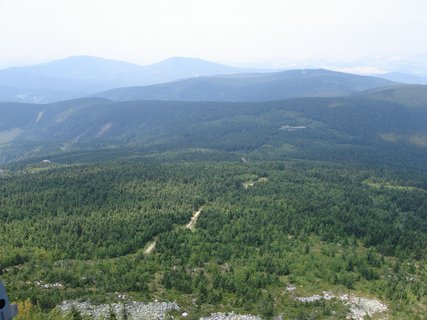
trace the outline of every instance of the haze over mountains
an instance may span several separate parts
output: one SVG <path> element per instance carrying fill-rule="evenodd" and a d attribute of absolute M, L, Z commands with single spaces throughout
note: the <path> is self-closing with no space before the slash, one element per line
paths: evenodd
<path fill-rule="evenodd" d="M 309 70 L 294 70 L 271 73 L 243 74 L 224 76 L 205 77 L 183 80 L 170 83 L 139 87 L 119 88 L 93 95 L 119 101 L 146 100 L 204 101 L 261 101 L 276 100 L 299 97 L 317 97 L 340 96 L 375 88 L 397 85 L 398 83 L 379 78 L 349 74 L 318 69 Z"/>
<path fill-rule="evenodd" d="M 147 85 L 172 81 L 180 79 L 221 74 L 231 74 L 264 70 L 237 68 L 206 61 L 201 59 L 176 57 L 153 64 L 145 66 L 119 61 L 88 56 L 74 56 L 68 58 L 26 67 L 17 67 L 0 70 L 0 87 L 8 87 L 0 90 L 0 99 L 12 101 L 39 102 L 49 102 L 84 96 L 93 93 L 118 87 Z M 63 97 L 58 93 L 66 91 Z"/>
<path fill-rule="evenodd" d="M 2 155 L 0 161 L 5 162 L 41 154 L 81 150 L 99 150 L 107 148 L 141 147 L 165 150 L 177 148 L 205 148 L 227 152 L 254 152 L 268 146 L 281 149 L 281 138 L 287 131 L 286 145 L 302 156 L 315 151 L 322 153 L 338 142 L 347 146 L 340 153 L 355 152 L 361 145 L 383 151 L 399 146 L 423 153 L 427 143 L 426 86 L 409 86 L 377 77 L 363 76 L 320 69 L 292 70 L 277 72 L 258 72 L 221 65 L 198 59 L 175 58 L 145 67 L 118 61 L 81 56 L 30 67 L 13 68 L 0 71 L 0 101 L 22 101 L 27 103 L 0 103 L 0 148 Z M 135 83 L 145 83 L 168 82 L 146 86 L 123 87 L 96 93 L 90 91 Z M 336 155 L 339 149 L 334 146 L 329 152 Z M 32 87 L 28 91 L 13 86 Z M 50 100 L 63 102 L 43 104 Z"/>
<path fill-rule="evenodd" d="M 303 96 L 326 96 L 343 95 L 377 87 L 391 85 L 395 82 L 425 84 L 427 80 L 419 76 L 397 73 L 389 73 L 370 78 L 347 74 L 332 73 L 326 70 L 295 70 L 286 72 L 272 69 L 254 69 L 233 67 L 194 58 L 175 57 L 154 64 L 143 66 L 125 62 L 88 56 L 74 56 L 68 58 L 26 67 L 16 67 L 0 70 L 0 101 L 8 101 L 38 103 L 46 103 L 94 95 L 120 100 L 151 99 L 172 100 L 196 100 L 251 101 L 270 100 Z"/>
<path fill-rule="evenodd" d="M 398 72 L 388 72 L 390 73 L 379 74 L 378 77 L 392 81 L 399 82 L 407 84 L 427 84 L 427 78 L 421 76 L 404 73 Z"/>
<path fill-rule="evenodd" d="M 235 310 L 235 303 L 227 297 L 240 294 L 234 288 L 258 292 L 248 305 L 256 305 L 262 290 L 272 290 L 272 283 L 277 287 L 278 299 L 291 299 L 267 312 L 261 308 L 239 311 L 266 314 L 269 320 L 278 307 L 311 312 L 310 306 L 282 293 L 304 261 L 308 261 L 298 277 L 306 282 L 298 286 L 308 288 L 316 280 L 316 286 L 349 293 L 355 288 L 362 297 L 379 294 L 366 289 L 366 281 L 380 288 L 397 264 L 388 261 L 371 266 L 368 253 L 375 249 L 388 255 L 424 258 L 427 238 L 424 231 L 427 154 L 427 85 L 406 85 L 377 77 L 357 75 L 320 69 L 294 70 L 262 73 L 231 68 L 199 60 L 173 59 L 148 67 L 144 67 L 84 57 L 75 58 L 9 74 L 0 90 L 0 98 L 25 101 L 0 103 L 0 178 L 3 188 L 0 214 L 5 222 L 3 241 L 14 255 L 0 261 L 0 268 L 9 283 L 18 283 L 16 290 L 26 299 L 31 282 L 37 284 L 37 300 L 41 295 L 49 309 L 68 299 L 57 292 L 71 292 L 70 298 L 93 297 L 93 286 L 107 291 L 96 295 L 111 302 L 109 292 L 135 292 L 126 285 L 140 282 L 140 266 L 151 265 L 145 274 L 152 276 L 149 286 L 167 294 L 175 291 L 175 279 L 187 284 L 187 289 L 178 292 L 180 306 L 194 314 L 194 319 L 228 305 L 227 310 Z M 204 297 L 188 271 L 206 265 L 209 245 L 223 242 L 206 273 L 214 280 L 219 261 L 235 266 L 236 274 L 220 291 L 212 285 L 205 292 L 220 292 L 204 312 L 194 310 L 194 296 Z M 306 275 L 314 260 L 311 240 L 323 262 L 326 256 L 342 267 L 325 278 L 320 270 L 331 268 L 331 263 L 319 265 L 319 278 Z M 94 262 L 92 279 L 105 278 L 87 283 L 85 277 L 64 276 L 55 261 L 72 259 L 75 270 L 70 269 L 70 276 L 87 268 L 87 258 Z M 171 82 L 143 86 L 123 87 L 95 93 L 89 91 L 148 79 Z M 261 287 L 242 276 L 252 262 L 250 270 L 261 280 L 266 273 L 275 276 Z M 340 256 L 325 253 L 356 249 L 369 252 L 347 262 Z M 27 253 L 34 249 L 51 254 L 50 265 Z M 331 308 L 340 318 L 349 318 L 343 304 Z M 154 261 L 165 261 L 157 266 L 164 274 L 159 280 L 152 268 Z M 240 211 L 250 228 L 231 217 Z M 168 274 L 177 261 L 183 276 L 175 278 L 175 271 Z M 38 283 L 59 283 L 62 289 L 40 287 Z M 242 260 L 234 258 L 252 246 L 251 255 Z M 279 258 L 274 253 L 288 252 L 295 247 L 293 255 Z M 192 260 L 200 243 L 198 258 L 187 265 L 181 257 Z M 13 88 L 20 80 L 34 89 Z M 234 235 L 241 235 L 243 242 L 233 248 Z M 391 308 L 395 306 L 388 296 L 379 297 Z M 23 272 L 33 281 L 20 285 Z M 46 277 L 34 272 L 34 265 L 40 265 Z M 195 229 L 184 231 L 189 222 L 194 220 Z M 150 292 L 148 285 L 134 289 L 140 292 Z M 123 260 L 124 267 L 106 267 Z M 290 198 L 299 206 L 289 211 Z M 260 244 L 266 248 L 261 261 L 259 254 Z M 295 219 L 292 230 L 281 229 Z M 177 299 L 159 295 L 161 301 L 173 301 Z M 304 236 L 296 236 L 293 230 L 303 230 Z M 365 266 L 351 262 L 366 259 Z M 119 286 L 104 287 L 114 280 Z M 54 103 L 44 103 L 48 100 L 67 99 Z M 415 307 L 409 307 L 405 314 L 412 314 Z M 191 244 L 182 245 L 187 237 Z M 270 247 L 275 242 L 282 247 Z M 224 212 L 214 208 L 228 208 Z"/>
<path fill-rule="evenodd" d="M 405 86 L 399 83 L 377 77 L 363 76 L 320 69 L 277 71 L 242 69 L 190 58 L 172 58 L 156 64 L 144 66 L 86 56 L 78 56 L 34 66 L 0 70 L 0 101 L 21 101 L 26 103 L 0 103 L 0 146 L 2 162 L 43 154 L 77 150 L 98 150 L 107 148 L 140 147 L 165 150 L 177 148 L 205 148 L 221 151 L 255 152 L 267 146 L 281 147 L 280 137 L 289 132 L 288 147 L 301 155 L 312 152 L 321 146 L 322 152 L 338 141 L 354 151 L 361 145 L 373 147 L 372 143 L 379 143 L 378 151 L 402 145 L 422 153 L 427 143 L 427 132 L 425 132 L 427 91 L 425 86 Z M 43 104 L 43 102 L 65 100 L 57 103 Z M 130 84 L 140 84 L 140 86 L 122 87 Z M 338 149 L 334 147 L 330 154 L 336 154 Z M 93 93 L 107 88 L 112 90 Z"/>

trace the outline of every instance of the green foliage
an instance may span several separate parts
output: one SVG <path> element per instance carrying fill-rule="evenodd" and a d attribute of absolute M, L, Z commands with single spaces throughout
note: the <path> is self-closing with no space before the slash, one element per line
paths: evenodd
<path fill-rule="evenodd" d="M 0 257 L 4 278 L 13 301 L 31 299 L 40 314 L 46 314 L 62 300 L 75 299 L 90 299 L 96 302 L 111 302 L 116 292 L 125 293 L 138 300 L 176 301 L 196 314 L 205 315 L 211 310 L 261 314 L 266 318 L 282 313 L 294 317 L 331 317 L 331 310 L 345 318 L 345 308 L 335 301 L 303 306 L 284 290 L 288 284 L 297 285 L 296 295 L 313 294 L 325 289 L 340 292 L 355 290 L 380 297 L 405 318 L 426 301 L 426 274 L 423 267 L 426 257 L 427 237 L 423 223 L 426 219 L 425 173 L 421 171 L 395 171 L 378 168 L 358 168 L 327 163 L 298 161 L 230 162 L 158 163 L 130 159 L 125 161 L 62 166 L 30 173 L 26 164 L 11 175 L 1 178 L 0 191 L 0 240 L 3 244 Z M 403 185 L 413 185 L 411 189 L 389 188 L 374 188 L 363 182 L 368 179 L 380 179 Z M 202 212 L 193 231 L 183 228 L 201 205 Z M 144 255 L 144 246 L 153 239 L 157 240 L 155 252 Z M 60 283 L 64 288 L 43 288 L 43 284 Z M 252 187 L 243 188 L 247 178 L 256 182 Z"/>
<path fill-rule="evenodd" d="M 125 156 L 135 157 L 136 153 L 146 159 L 161 156 L 168 160 L 177 158 L 192 161 L 198 158 L 207 161 L 238 158 L 228 153 L 240 152 L 247 153 L 253 158 L 273 160 L 295 158 L 359 164 L 389 165 L 407 168 L 425 168 L 427 155 L 427 130 L 425 124 L 427 120 L 427 110 L 422 102 L 417 108 L 411 107 L 412 100 L 425 94 L 426 86 L 418 86 L 403 95 L 413 97 L 413 99 L 397 99 L 380 99 L 375 95 L 369 95 L 327 98 L 303 98 L 270 102 L 248 103 L 152 101 L 113 102 L 105 99 L 91 98 L 60 102 L 48 105 L 0 104 L 0 163 L 39 155 L 40 160 L 58 158 L 70 160 L 64 152 L 77 151 L 81 157 L 93 157 L 91 150 L 100 150 L 109 157 L 116 151 L 115 159 Z M 43 118 L 35 124 L 34 120 L 41 111 Z M 399 92 L 405 88 L 395 89 Z"/>

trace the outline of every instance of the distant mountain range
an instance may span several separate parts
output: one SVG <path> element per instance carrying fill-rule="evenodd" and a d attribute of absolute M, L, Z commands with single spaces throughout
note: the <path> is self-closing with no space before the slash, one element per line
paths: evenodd
<path fill-rule="evenodd" d="M 427 84 L 427 78 L 420 76 L 404 73 L 395 72 L 391 72 L 389 73 L 381 74 L 377 75 L 378 77 L 392 81 L 408 84 L 421 84 L 423 85 Z"/>
<path fill-rule="evenodd" d="M 237 68 L 194 58 L 171 58 L 158 63 L 142 66 L 125 62 L 87 56 L 76 56 L 64 59 L 26 67 L 17 67 L 0 70 L 0 100 L 5 101 L 36 103 L 48 103 L 93 95 L 118 100 L 135 100 L 144 99 L 206 101 L 210 100 L 225 101 L 250 101 L 273 100 L 294 97 L 317 96 L 336 96 L 354 93 L 368 89 L 393 85 L 397 83 L 374 77 L 365 77 L 322 70 L 295 70 L 282 72 L 264 69 Z"/>
<path fill-rule="evenodd" d="M 348 161 L 363 157 L 368 158 L 372 161 L 387 161 L 401 157 L 408 157 L 397 162 L 416 161 L 427 164 L 427 102 L 424 98 L 427 94 L 427 86 L 403 86 L 395 88 L 371 91 L 353 96 L 326 98 L 301 98 L 268 102 L 188 102 L 154 101 L 115 102 L 101 98 L 88 98 L 43 105 L 39 104 L 7 103 L 0 104 L 0 162 L 8 161 L 35 155 L 45 155 L 50 152 L 56 153 L 68 151 L 114 149 L 126 147 L 152 148 L 156 152 L 187 148 L 202 148 L 228 152 L 250 152 L 263 157 L 293 154 L 302 157 L 333 157 Z"/>
<path fill-rule="evenodd" d="M 26 67 L 16 67 L 0 70 L 0 100 L 43 103 L 68 99 L 72 97 L 81 97 L 93 93 L 118 87 L 148 85 L 173 81 L 181 79 L 222 74 L 229 74 L 266 71 L 259 69 L 249 69 L 232 67 L 195 58 L 185 58 L 179 57 L 168 59 L 158 63 L 142 66 L 125 62 L 88 56 L 75 56 L 64 59 Z M 64 96 L 58 93 L 65 92 Z"/>
<path fill-rule="evenodd" d="M 117 101 L 150 100 L 195 101 L 261 101 L 276 100 L 300 97 L 327 97 L 347 95 L 370 89 L 397 85 L 398 83 L 376 77 L 362 76 L 319 69 L 311 69 L 307 70 L 294 70 L 271 73 L 244 74 L 204 77 L 183 80 L 169 83 L 140 87 L 120 88 L 92 95 L 98 97 L 102 97 Z"/>

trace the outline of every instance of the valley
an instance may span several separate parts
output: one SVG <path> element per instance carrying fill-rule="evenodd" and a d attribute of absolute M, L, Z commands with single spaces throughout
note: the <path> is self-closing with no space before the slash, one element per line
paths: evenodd
<path fill-rule="evenodd" d="M 201 77 L 148 87 L 115 89 L 102 97 L 90 97 L 44 104 L 0 102 L 0 274 L 11 298 L 23 312 L 17 320 L 38 319 L 65 320 L 90 318 L 125 319 L 340 319 L 422 319 L 427 312 L 426 232 L 427 210 L 427 125 L 426 86 L 398 85 L 377 78 L 356 76 L 322 70 L 302 70 L 289 72 Z"/>

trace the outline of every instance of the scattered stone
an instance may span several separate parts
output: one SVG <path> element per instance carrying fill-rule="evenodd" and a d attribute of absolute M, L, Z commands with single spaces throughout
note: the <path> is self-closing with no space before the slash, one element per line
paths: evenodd
<path fill-rule="evenodd" d="M 286 291 L 291 292 L 296 290 L 296 287 L 292 285 L 288 285 L 286 288 Z"/>
<path fill-rule="evenodd" d="M 323 292 L 323 298 L 326 300 L 330 300 L 336 297 L 334 295 L 332 292 L 324 291 Z"/>
<path fill-rule="evenodd" d="M 115 294 L 118 300 L 124 301 L 128 301 L 130 300 L 128 296 L 125 294 L 117 292 L 115 292 Z M 156 300 L 155 302 L 157 302 Z"/>
<path fill-rule="evenodd" d="M 339 296 L 339 300 L 345 303 L 350 309 L 350 313 L 348 316 L 349 319 L 358 320 L 363 320 L 365 316 L 371 317 L 378 313 L 383 313 L 388 310 L 387 306 L 376 299 L 370 299 L 362 297 L 356 297 L 358 296 L 344 294 Z"/>
<path fill-rule="evenodd" d="M 187 312 L 183 312 L 182 315 L 182 317 L 187 317 L 188 315 L 188 313 Z"/>
<path fill-rule="evenodd" d="M 179 306 L 174 302 L 170 303 L 166 302 L 158 303 L 146 303 L 134 301 L 131 301 L 127 303 L 119 303 L 95 305 L 90 302 L 64 301 L 58 306 L 62 313 L 67 314 L 74 308 L 82 314 L 80 315 L 92 317 L 95 319 L 101 319 L 107 317 L 112 310 L 118 319 L 122 319 L 122 315 L 126 313 L 129 320 L 137 320 L 141 319 L 152 320 L 163 320 L 168 312 L 179 310 Z"/>
<path fill-rule="evenodd" d="M 363 320 L 365 316 L 371 317 L 378 313 L 385 313 L 388 309 L 386 305 L 375 299 L 370 299 L 362 297 L 358 297 L 354 295 L 343 294 L 343 295 L 336 296 L 331 292 L 323 291 L 323 295 L 315 295 L 307 297 L 296 297 L 295 300 L 307 303 L 314 302 L 320 300 L 330 300 L 335 298 L 339 300 L 349 307 L 350 312 L 347 316 L 347 319 L 359 320 Z"/>
<path fill-rule="evenodd" d="M 232 312 L 233 313 L 218 313 L 212 314 L 209 316 L 200 318 L 200 320 L 261 320 L 261 318 L 256 316 L 250 315 L 239 315 Z"/>
<path fill-rule="evenodd" d="M 309 303 L 317 301 L 323 299 L 323 296 L 317 295 L 312 295 L 314 296 L 304 297 L 296 297 L 295 299 L 298 301 L 306 303 Z"/>
<path fill-rule="evenodd" d="M 50 284 L 48 283 L 46 284 L 40 281 L 34 281 L 34 284 L 39 287 L 45 289 L 50 289 L 54 288 L 59 289 L 64 289 L 64 285 L 63 285 L 60 283 L 56 283 Z"/>

